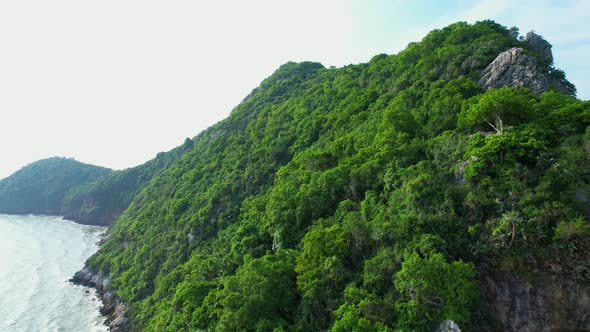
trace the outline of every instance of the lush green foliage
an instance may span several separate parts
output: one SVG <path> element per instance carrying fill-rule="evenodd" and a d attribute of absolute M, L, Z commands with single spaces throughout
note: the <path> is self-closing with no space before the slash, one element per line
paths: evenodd
<path fill-rule="evenodd" d="M 432 321 L 440 322 L 446 319 L 452 320 L 462 325 L 470 319 L 470 311 L 477 299 L 477 288 L 475 280 L 475 270 L 473 266 L 460 261 L 455 261 L 451 264 L 447 263 L 443 255 L 439 253 L 430 254 L 423 259 L 418 253 L 414 252 L 404 258 L 402 268 L 395 277 L 395 285 L 401 296 L 395 306 L 401 319 L 398 320 L 400 327 L 406 326 L 411 329 L 430 330 Z"/>
<path fill-rule="evenodd" d="M 590 103 L 550 91 L 538 97 L 525 89 L 505 88 L 484 92 L 476 83 L 482 69 L 507 48 L 527 45 L 510 37 L 507 29 L 489 20 L 471 25 L 461 22 L 433 32 L 396 55 L 377 55 L 369 63 L 328 70 L 317 63 L 289 63 L 282 66 L 236 108 L 228 118 L 195 137 L 193 148 L 151 180 L 111 229 L 111 236 L 87 266 L 109 278 L 111 287 L 130 305 L 133 329 L 153 331 L 204 330 L 310 331 L 314 330 L 359 331 L 429 330 L 443 319 L 456 319 L 466 331 L 482 321 L 476 276 L 494 268 L 521 271 L 568 256 L 564 272 L 588 282 L 590 166 Z"/>

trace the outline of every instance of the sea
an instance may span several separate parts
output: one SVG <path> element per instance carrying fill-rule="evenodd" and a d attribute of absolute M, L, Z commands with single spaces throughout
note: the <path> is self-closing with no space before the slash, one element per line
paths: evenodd
<path fill-rule="evenodd" d="M 0 332 L 43 331 L 87 332 L 108 331 L 104 323 L 105 318 L 99 314 L 100 302 L 94 290 L 73 284 L 68 281 L 74 274 L 84 266 L 84 261 L 98 250 L 97 243 L 105 229 L 101 227 L 82 225 L 54 216 L 24 215 L 0 215 Z"/>

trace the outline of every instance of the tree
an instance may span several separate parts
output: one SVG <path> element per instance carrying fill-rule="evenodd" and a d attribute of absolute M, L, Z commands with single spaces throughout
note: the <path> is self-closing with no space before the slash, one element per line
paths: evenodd
<path fill-rule="evenodd" d="M 346 276 L 346 270 L 343 260 L 349 255 L 346 240 L 346 233 L 338 224 L 326 228 L 314 226 L 305 236 L 303 240 L 303 249 L 296 261 L 297 283 L 298 289 L 302 296 L 303 309 L 310 328 L 317 329 L 325 329 L 331 317 L 329 313 L 337 308 L 336 301 L 344 288 Z"/>
<path fill-rule="evenodd" d="M 524 88 L 502 87 L 503 88 L 490 90 L 484 94 L 474 98 L 475 102 L 466 109 L 462 114 L 461 120 L 464 124 L 472 126 L 480 126 L 486 124 L 494 130 L 496 134 L 503 134 L 505 128 L 507 123 L 514 124 L 518 122 L 527 120 L 531 114 L 532 106 L 535 101 L 535 95 L 529 90 Z"/>
<path fill-rule="evenodd" d="M 223 307 L 223 312 L 218 323 L 222 330 L 249 330 L 270 331 L 274 328 L 287 326 L 293 320 L 296 309 L 295 278 L 294 266 L 295 260 L 292 251 L 282 251 L 274 255 L 267 255 L 258 259 L 247 258 L 246 263 L 237 270 L 235 275 L 225 279 L 223 289 L 218 293 Z"/>
<path fill-rule="evenodd" d="M 432 253 L 425 257 L 421 257 L 416 251 L 406 256 L 401 269 L 395 276 L 395 286 L 403 298 L 397 302 L 396 307 L 399 316 L 398 327 L 404 327 L 417 330 L 431 330 L 434 325 L 446 319 L 452 320 L 460 324 L 469 320 L 471 312 L 478 297 L 478 290 L 475 278 L 475 269 L 473 264 L 460 261 L 454 261 L 449 265 L 441 253 Z"/>

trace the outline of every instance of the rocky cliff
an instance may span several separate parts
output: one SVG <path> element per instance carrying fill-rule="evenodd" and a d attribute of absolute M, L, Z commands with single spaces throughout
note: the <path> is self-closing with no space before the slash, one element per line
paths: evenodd
<path fill-rule="evenodd" d="M 549 86 L 549 81 L 548 77 L 537 70 L 537 60 L 534 56 L 526 55 L 524 49 L 515 47 L 503 52 L 484 70 L 483 75 L 478 84 L 486 89 L 495 88 L 499 88 L 504 86 L 527 87 L 536 93 L 540 93 L 546 90 Z"/>
<path fill-rule="evenodd" d="M 568 82 L 561 79 L 560 72 L 553 69 L 550 64 L 554 61 L 551 49 L 552 45 L 541 36 L 529 31 L 524 41 L 527 50 L 521 47 L 514 47 L 498 55 L 496 59 L 486 67 L 482 73 L 482 77 L 478 82 L 479 85 L 486 89 L 508 86 L 517 87 L 526 87 L 538 94 L 550 89 L 554 89 L 562 93 L 571 95 L 575 95 L 575 90 Z M 531 54 L 531 51 L 539 55 Z"/>
<path fill-rule="evenodd" d="M 553 60 L 552 49 L 552 45 L 541 36 L 532 31 L 527 33 L 525 40 L 529 45 L 532 51 L 536 52 L 544 58 L 552 62 Z"/>
<path fill-rule="evenodd" d="M 114 332 L 129 331 L 128 306 L 124 303 L 123 303 L 115 293 L 109 290 L 109 280 L 100 274 L 96 274 L 84 267 L 82 270 L 77 272 L 69 281 L 76 284 L 96 289 L 99 297 L 103 304 L 100 309 L 100 312 L 107 317 L 105 323 L 109 327 L 109 331 Z"/>
<path fill-rule="evenodd" d="M 490 314 L 494 317 L 499 331 L 590 331 L 590 299 L 588 286 L 576 278 L 576 271 L 579 267 L 565 266 L 572 263 L 561 262 L 536 266 L 535 270 L 525 275 L 514 271 L 495 271 L 485 274 L 480 281 L 483 301 Z M 545 91 L 551 89 L 570 95 L 575 95 L 575 88 L 563 78 L 562 72 L 553 68 L 552 45 L 541 36 L 533 32 L 529 32 L 521 39 L 522 47 L 513 47 L 499 54 L 484 70 L 478 84 L 485 89 L 499 88 L 507 86 L 528 88 L 539 95 Z M 577 257 L 578 261 L 587 261 L 587 258 Z M 582 194 L 580 200 L 585 202 Z"/>
<path fill-rule="evenodd" d="M 490 312 L 496 319 L 499 331 L 508 331 L 530 332 L 537 331 L 590 331 L 590 297 L 588 293 L 588 288 L 577 282 L 573 277 L 563 273 L 559 267 L 535 272 L 533 278 L 517 277 L 513 274 L 508 272 L 497 272 L 485 276 L 481 282 L 484 300 Z"/>

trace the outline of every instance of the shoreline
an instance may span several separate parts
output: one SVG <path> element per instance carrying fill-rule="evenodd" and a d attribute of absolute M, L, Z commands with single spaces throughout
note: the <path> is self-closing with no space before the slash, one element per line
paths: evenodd
<path fill-rule="evenodd" d="M 0 213 L 0 224 L 2 232 L 1 248 L 6 256 L 0 267 L 4 271 L 9 271 L 0 290 L 6 305 L 0 308 L 2 319 L 0 330 L 41 330 L 46 329 L 85 330 L 108 331 L 108 326 L 105 322 L 105 314 L 102 310 L 104 297 L 99 297 L 98 292 L 91 292 L 88 287 L 77 287 L 72 283 L 68 282 L 76 272 L 83 268 L 87 259 L 98 250 L 100 241 L 105 238 L 106 228 L 81 224 L 58 215 L 18 214 L 10 214 Z"/>
<path fill-rule="evenodd" d="M 124 332 L 130 330 L 127 305 L 113 292 L 108 290 L 109 279 L 93 272 L 85 267 L 83 269 L 75 273 L 73 277 L 68 281 L 74 284 L 96 289 L 97 295 L 102 304 L 99 310 L 102 315 L 106 317 L 105 324 L 111 332 Z"/>
<path fill-rule="evenodd" d="M 67 281 L 73 284 L 95 289 L 97 293 L 97 298 L 102 304 L 99 309 L 100 314 L 107 319 L 103 322 L 111 332 L 124 332 L 130 330 L 128 315 L 128 308 L 114 292 L 108 290 L 108 279 L 98 274 L 92 272 L 85 267 L 78 271 Z M 45 217 L 54 218 L 63 221 L 85 226 L 98 227 L 105 229 L 100 235 L 99 241 L 95 243 L 99 247 L 108 239 L 109 235 L 106 227 L 101 225 L 81 223 L 75 220 L 66 218 L 66 216 L 60 215 L 32 213 L 17 213 L 13 214 L 0 212 L 0 215 L 7 215 Z"/>

